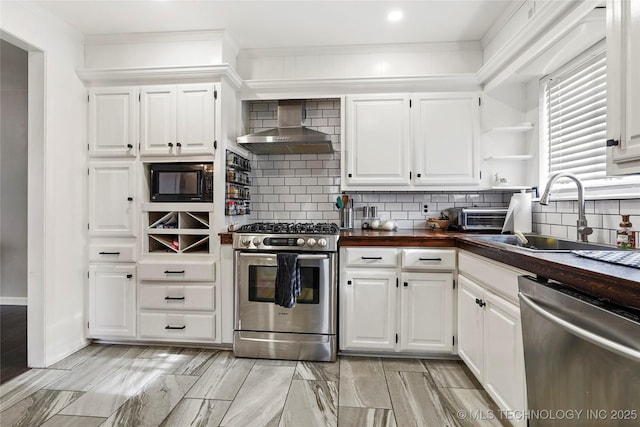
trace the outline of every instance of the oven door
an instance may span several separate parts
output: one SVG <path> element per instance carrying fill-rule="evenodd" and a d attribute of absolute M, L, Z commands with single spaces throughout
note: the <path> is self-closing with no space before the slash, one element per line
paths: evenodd
<path fill-rule="evenodd" d="M 236 251 L 235 255 L 236 275 L 236 305 L 235 322 L 236 330 L 251 331 L 308 333 L 313 334 L 335 334 L 336 326 L 336 290 L 335 253 L 301 253 L 298 258 L 301 271 L 301 293 L 294 308 L 287 308 L 274 304 L 275 282 L 277 267 L 277 253 L 247 253 Z"/>

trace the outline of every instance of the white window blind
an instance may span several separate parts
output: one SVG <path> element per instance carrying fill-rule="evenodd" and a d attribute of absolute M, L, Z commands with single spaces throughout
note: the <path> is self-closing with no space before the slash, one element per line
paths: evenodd
<path fill-rule="evenodd" d="M 603 52 L 594 56 L 572 69 L 547 81 L 545 89 L 545 103 L 547 118 L 548 144 L 548 170 L 550 174 L 562 171 L 575 173 L 587 188 L 611 183 L 611 179 L 606 177 L 606 149 L 605 145 L 606 117 L 606 56 Z"/>

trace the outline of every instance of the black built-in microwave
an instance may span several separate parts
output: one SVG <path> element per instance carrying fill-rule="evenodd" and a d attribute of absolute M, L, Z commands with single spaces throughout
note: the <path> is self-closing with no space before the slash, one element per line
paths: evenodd
<path fill-rule="evenodd" d="M 152 202 L 209 202 L 213 201 L 213 163 L 155 163 L 150 165 L 150 198 Z"/>

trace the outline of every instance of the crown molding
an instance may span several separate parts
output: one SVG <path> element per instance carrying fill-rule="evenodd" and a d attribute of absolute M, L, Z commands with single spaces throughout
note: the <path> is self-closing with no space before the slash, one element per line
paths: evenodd
<path fill-rule="evenodd" d="M 81 81 L 87 86 L 120 85 L 167 84 L 219 81 L 224 78 L 236 89 L 241 89 L 242 79 L 231 65 L 226 64 L 218 65 L 171 67 L 158 67 L 118 69 L 77 70 L 76 72 Z"/>
<path fill-rule="evenodd" d="M 244 80 L 241 89 L 241 99 L 248 100 L 307 97 L 311 96 L 324 97 L 334 97 L 347 94 L 366 93 L 437 91 L 476 91 L 481 90 L 477 75 L 473 73 L 462 74 L 398 77 L 329 78 L 325 79 L 269 80 Z"/>

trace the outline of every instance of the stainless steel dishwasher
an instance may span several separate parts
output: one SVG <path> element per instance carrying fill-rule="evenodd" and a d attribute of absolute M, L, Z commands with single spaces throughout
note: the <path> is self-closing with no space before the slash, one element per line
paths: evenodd
<path fill-rule="evenodd" d="M 639 313 L 608 304 L 556 284 L 522 275 L 519 279 L 519 292 L 524 349 L 528 408 L 527 416 L 530 426 L 640 426 L 640 317 Z"/>

